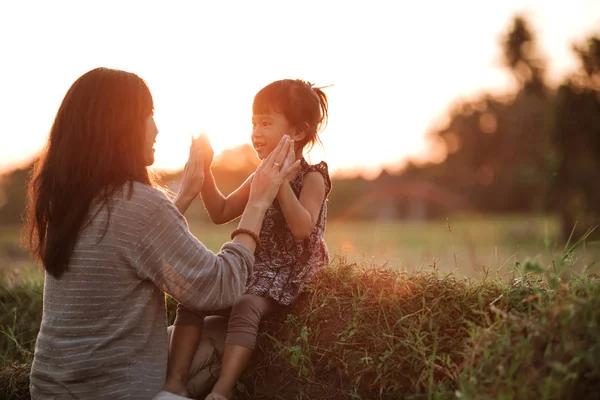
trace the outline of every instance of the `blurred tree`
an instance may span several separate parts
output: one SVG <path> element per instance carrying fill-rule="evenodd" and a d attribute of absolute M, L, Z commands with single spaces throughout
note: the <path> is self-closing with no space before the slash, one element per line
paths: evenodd
<path fill-rule="evenodd" d="M 29 167 L 21 168 L 5 174 L 0 179 L 0 224 L 19 224 L 23 221 L 26 204 L 27 183 L 29 175 Z"/>
<path fill-rule="evenodd" d="M 512 20 L 512 25 L 508 33 L 501 39 L 501 46 L 504 60 L 504 65 L 510 70 L 520 86 L 518 91 L 525 90 L 529 92 L 544 94 L 546 90 L 544 78 L 545 72 L 545 64 L 539 55 L 536 39 L 526 19 L 522 16 L 517 16 Z"/>
<path fill-rule="evenodd" d="M 551 130 L 554 150 L 551 154 L 550 162 L 554 176 L 550 201 L 560 212 L 562 219 L 563 234 L 566 239 L 576 224 L 575 236 L 578 237 L 588 229 L 600 223 L 600 189 L 598 185 L 600 178 L 600 37 L 592 37 L 583 45 L 576 45 L 572 48 L 579 58 L 581 63 L 580 70 L 568 78 L 559 88 L 554 103 L 554 120 Z M 600 237 L 600 232 L 596 232 L 595 237 Z"/>
<path fill-rule="evenodd" d="M 512 197 L 528 198 L 522 203 L 527 203 L 527 208 L 532 211 L 542 211 L 549 186 L 549 175 L 547 165 L 547 155 L 550 150 L 550 143 L 547 127 L 551 116 L 550 101 L 551 97 L 545 83 L 545 74 L 546 66 L 540 55 L 536 38 L 524 16 L 516 16 L 513 21 L 511 28 L 502 41 L 502 46 L 505 64 L 519 85 L 517 94 L 507 110 L 506 120 L 504 124 L 506 138 L 502 152 L 504 169 L 506 173 L 505 180 L 511 180 L 511 191 L 507 193 Z"/>
<path fill-rule="evenodd" d="M 515 79 L 518 89 L 516 95 L 506 98 L 485 94 L 474 100 L 459 102 L 450 112 L 450 119 L 446 127 L 433 133 L 446 149 L 447 158 L 439 167 L 445 175 L 444 182 L 452 190 L 465 194 L 472 205 L 479 211 L 492 212 L 542 211 L 548 184 L 546 157 L 548 142 L 545 131 L 549 94 L 544 82 L 545 66 L 538 54 L 535 37 L 524 17 L 517 16 L 501 42 L 503 64 Z"/>

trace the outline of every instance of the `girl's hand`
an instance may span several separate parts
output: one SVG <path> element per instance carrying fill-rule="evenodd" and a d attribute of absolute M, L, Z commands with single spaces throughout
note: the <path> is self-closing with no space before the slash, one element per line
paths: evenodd
<path fill-rule="evenodd" d="M 295 154 L 292 140 L 285 134 L 280 141 L 276 149 L 271 152 L 260 164 L 255 173 L 251 184 L 248 204 L 257 205 L 265 209 L 269 207 L 275 198 L 281 185 L 288 175 L 296 174 L 300 166 L 300 160 L 294 161 Z"/>
<path fill-rule="evenodd" d="M 195 197 L 199 194 L 202 188 L 204 180 L 204 167 L 205 159 L 202 157 L 201 148 L 202 143 L 200 137 L 196 139 L 192 138 L 192 142 L 190 148 L 190 152 L 188 160 L 185 166 L 180 191 L 180 195 Z"/>
<path fill-rule="evenodd" d="M 200 134 L 198 138 L 201 156 L 204 160 L 203 166 L 205 171 L 209 170 L 212 164 L 214 153 L 213 149 L 211 146 L 208 136 L 204 134 Z"/>

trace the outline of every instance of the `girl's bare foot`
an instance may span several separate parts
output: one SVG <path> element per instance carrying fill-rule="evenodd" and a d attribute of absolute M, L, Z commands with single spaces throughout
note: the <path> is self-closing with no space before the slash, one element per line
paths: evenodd
<path fill-rule="evenodd" d="M 163 388 L 163 390 L 177 395 L 189 398 L 192 397 L 188 391 L 185 383 L 179 380 L 173 379 L 167 379 Z"/>
<path fill-rule="evenodd" d="M 206 400 L 229 400 L 228 397 L 225 396 L 215 392 L 211 392 L 205 399 Z"/>

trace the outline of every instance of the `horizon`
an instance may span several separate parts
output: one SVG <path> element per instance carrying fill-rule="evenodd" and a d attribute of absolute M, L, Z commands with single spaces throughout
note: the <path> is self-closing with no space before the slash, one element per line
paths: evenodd
<path fill-rule="evenodd" d="M 94 19 L 85 18 L 92 10 L 89 5 L 71 2 L 40 3 L 31 8 L 27 2 L 0 5 L 0 33 L 14 38 L 0 50 L 6 62 L 1 68 L 0 117 L 0 174 L 26 164 L 41 150 L 55 113 L 68 87 L 82 74 L 98 65 L 132 71 L 147 81 L 155 101 L 155 116 L 160 133 L 157 139 L 155 169 L 169 171 L 182 169 L 186 161 L 190 135 L 207 132 L 217 155 L 226 149 L 249 143 L 252 98 L 259 89 L 270 82 L 282 78 L 302 78 L 324 87 L 330 102 L 330 122 L 321 137 L 325 148 L 315 147 L 309 161 L 327 160 L 335 177 L 361 175 L 371 179 L 383 169 L 397 170 L 410 160 L 421 161 L 438 159 L 425 135 L 444 121 L 451 106 L 461 99 L 473 98 L 482 93 L 503 94 L 515 90 L 515 83 L 501 64 L 500 38 L 516 14 L 525 15 L 537 37 L 540 51 L 548 64 L 548 83 L 554 87 L 578 65 L 569 47 L 593 33 L 600 33 L 600 3 L 584 0 L 567 5 L 521 0 L 511 0 L 497 5 L 465 0 L 450 4 L 423 3 L 395 8 L 387 2 L 374 2 L 365 7 L 352 3 L 340 5 L 304 2 L 302 8 L 273 2 L 238 3 L 235 9 L 222 4 L 182 3 L 165 8 L 154 2 L 118 4 L 119 14 L 113 11 L 118 2 L 105 2 L 101 9 L 94 8 Z"/>

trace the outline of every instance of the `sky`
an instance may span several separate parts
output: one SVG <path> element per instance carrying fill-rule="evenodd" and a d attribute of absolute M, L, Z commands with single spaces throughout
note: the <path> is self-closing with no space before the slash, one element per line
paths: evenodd
<path fill-rule="evenodd" d="M 156 144 L 155 167 L 172 170 L 184 167 L 191 135 L 203 132 L 208 135 L 216 152 L 250 142 L 252 100 L 256 92 L 272 81 L 285 78 L 301 78 L 325 87 L 330 103 L 329 124 L 321 136 L 323 145 L 310 152 L 310 162 L 327 161 L 332 171 L 342 176 L 362 172 L 367 176 L 375 174 L 383 167 L 396 167 L 408 159 L 436 158 L 424 135 L 441 123 L 452 102 L 488 91 L 500 93 L 512 90 L 514 83 L 502 67 L 499 42 L 515 14 L 522 13 L 529 18 L 538 38 L 542 54 L 548 61 L 550 82 L 556 84 L 577 65 L 570 49 L 572 44 L 600 30 L 600 0 L 548 1 L 505 0 L 501 1 L 457 0 L 451 2 L 424 0 L 419 2 L 306 0 L 302 1 L 101 1 L 38 1 L 0 2 L 0 171 L 28 162 L 43 146 L 58 107 L 69 86 L 84 73 L 99 66 L 122 69 L 136 73 L 148 83 L 155 100 L 155 119 L 160 131 Z"/>

